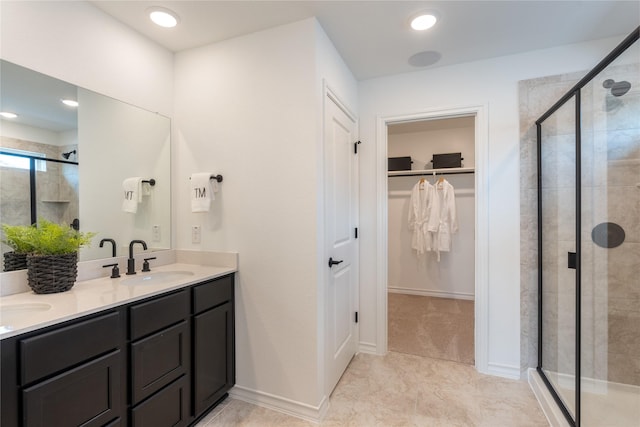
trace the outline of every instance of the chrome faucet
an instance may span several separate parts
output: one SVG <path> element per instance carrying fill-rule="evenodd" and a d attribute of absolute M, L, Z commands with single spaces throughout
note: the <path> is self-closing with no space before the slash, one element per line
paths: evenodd
<path fill-rule="evenodd" d="M 138 243 L 142 245 L 144 250 L 147 250 L 147 243 L 142 240 L 132 240 L 129 245 L 129 258 L 127 262 L 127 270 L 126 275 L 132 275 L 136 274 L 135 267 L 135 260 L 133 256 L 133 245 L 137 243 Z"/>

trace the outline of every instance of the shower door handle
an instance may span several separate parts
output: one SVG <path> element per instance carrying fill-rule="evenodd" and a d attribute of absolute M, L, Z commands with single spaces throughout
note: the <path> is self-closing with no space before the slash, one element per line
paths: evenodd
<path fill-rule="evenodd" d="M 567 267 L 571 269 L 576 269 L 577 267 L 577 256 L 575 252 L 568 252 L 568 263 Z"/>

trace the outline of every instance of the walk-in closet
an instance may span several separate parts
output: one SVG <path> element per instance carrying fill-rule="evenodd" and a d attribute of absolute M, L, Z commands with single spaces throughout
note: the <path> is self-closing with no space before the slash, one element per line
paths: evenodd
<path fill-rule="evenodd" d="M 388 349 L 392 351 L 454 361 L 474 365 L 475 235 L 475 116 L 469 115 L 389 124 L 387 150 L 389 159 L 388 186 Z"/>

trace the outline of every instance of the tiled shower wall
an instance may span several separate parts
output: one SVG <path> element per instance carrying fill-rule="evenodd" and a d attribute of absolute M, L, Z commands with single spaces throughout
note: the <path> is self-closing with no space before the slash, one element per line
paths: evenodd
<path fill-rule="evenodd" d="M 528 80 L 519 82 L 520 147 L 520 163 L 521 173 L 520 177 L 521 255 L 521 368 L 523 372 L 528 368 L 538 366 L 538 273 L 537 168 L 536 130 L 535 121 L 573 86 L 585 73 L 575 73 L 568 75 L 552 76 Z"/>
<path fill-rule="evenodd" d="M 582 266 L 582 377 L 640 385 L 640 237 L 640 67 L 636 64 L 609 67 L 582 90 Z M 522 369 L 537 366 L 537 302 L 537 208 L 536 137 L 535 120 L 572 87 L 585 73 L 575 74 L 520 81 L 521 181 L 521 339 Z M 544 246 L 559 248 L 557 256 L 545 257 L 545 301 L 547 310 L 544 315 L 545 341 L 545 367 L 569 374 L 573 373 L 574 308 L 572 288 L 566 288 L 573 278 L 564 266 L 567 248 L 563 246 L 562 240 L 571 240 L 572 236 L 556 235 L 557 243 Z M 543 197 L 554 197 L 560 210 L 551 214 L 560 222 L 572 222 L 571 212 L 575 195 L 565 184 L 572 183 L 570 176 L 559 176 L 553 185 L 543 186 Z M 591 229 L 601 222 L 615 222 L 625 230 L 626 239 L 620 247 L 607 249 L 592 243 Z M 572 139 L 572 132 L 552 131 L 555 139 L 547 148 L 545 161 L 567 161 L 566 171 L 575 167 L 563 153 L 571 144 L 562 144 L 563 139 Z M 601 85 L 607 78 L 631 81 L 632 89 L 622 97 L 612 97 Z M 566 107 L 545 122 L 543 128 L 573 124 L 572 109 Z M 557 230 L 571 229 L 571 224 L 554 224 Z M 553 238 L 552 230 L 545 229 L 546 238 Z M 562 173 L 563 169 L 560 164 L 556 170 Z"/>
<path fill-rule="evenodd" d="M 70 224 L 74 218 L 79 218 L 78 191 L 78 166 L 52 162 L 46 162 L 46 172 L 38 171 L 36 176 L 37 212 L 38 216 L 59 224 Z M 29 170 L 6 168 L 2 167 L 0 171 L 0 222 L 15 225 L 19 224 L 28 225 L 30 221 Z M 0 146 L 45 154 L 47 158 L 62 159 L 61 153 L 77 149 L 77 145 L 58 146 L 10 138 L 2 136 L 0 140 Z M 3 245 L 3 252 L 9 248 Z"/>

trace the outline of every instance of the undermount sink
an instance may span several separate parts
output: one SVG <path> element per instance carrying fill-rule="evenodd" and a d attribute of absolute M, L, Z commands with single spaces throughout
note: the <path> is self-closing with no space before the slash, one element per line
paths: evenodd
<path fill-rule="evenodd" d="M 52 305 L 44 303 L 16 303 L 14 304 L 0 305 L 0 323 L 4 324 L 4 325 L 12 323 L 17 319 L 24 315 L 47 311 L 51 309 Z"/>
<path fill-rule="evenodd" d="M 146 284 L 149 285 L 166 283 L 181 279 L 184 279 L 194 275 L 194 273 L 190 271 L 160 271 L 156 272 L 152 272 L 138 273 L 137 275 L 123 279 L 120 283 L 124 285 L 142 285 Z"/>

